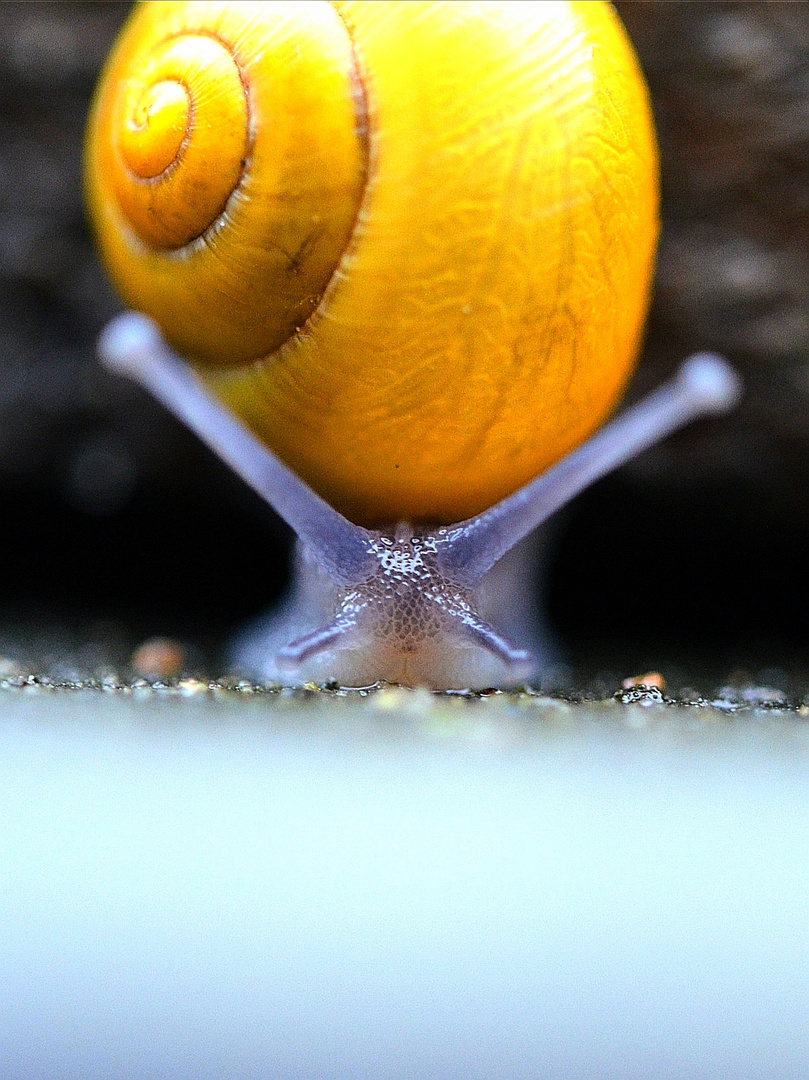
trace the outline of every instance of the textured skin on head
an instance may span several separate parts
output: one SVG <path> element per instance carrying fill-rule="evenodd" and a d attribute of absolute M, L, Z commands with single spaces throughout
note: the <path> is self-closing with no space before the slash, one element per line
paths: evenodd
<path fill-rule="evenodd" d="M 236 644 L 232 658 L 235 665 L 269 680 L 287 681 L 290 676 L 319 683 L 333 678 L 344 685 L 363 686 L 382 680 L 430 687 L 511 685 L 538 671 L 547 642 L 539 642 L 532 595 L 533 544 L 516 549 L 475 586 L 462 585 L 439 563 L 438 552 L 446 540 L 439 532 L 415 535 L 410 530 L 394 535 L 374 534 L 369 547 L 375 559 L 374 569 L 353 587 L 335 588 L 312 554 L 299 544 L 294 590 L 287 606 L 257 622 Z M 492 652 L 473 631 L 482 619 L 490 619 L 534 651 L 531 655 L 517 649 L 510 661 Z M 316 639 L 326 625 L 340 631 L 296 662 L 297 645 L 311 635 Z"/>

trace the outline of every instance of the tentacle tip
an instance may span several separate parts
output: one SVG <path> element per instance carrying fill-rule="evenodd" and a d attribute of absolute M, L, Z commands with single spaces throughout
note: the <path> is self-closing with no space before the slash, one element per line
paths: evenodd
<path fill-rule="evenodd" d="M 296 651 L 286 647 L 282 647 L 275 653 L 275 662 L 279 671 L 287 675 L 293 675 L 301 665 L 301 658 Z"/>
<path fill-rule="evenodd" d="M 527 650 L 514 648 L 507 662 L 510 679 L 515 681 L 527 679 L 534 675 L 538 667 L 537 658 L 533 653 Z"/>
<path fill-rule="evenodd" d="M 142 357 L 151 354 L 163 344 L 163 339 L 157 324 L 149 317 L 137 312 L 125 312 L 116 316 L 107 323 L 98 339 L 97 352 L 102 363 L 110 370 L 117 374 L 130 377 L 135 376 Z"/>
<path fill-rule="evenodd" d="M 351 623 L 338 621 L 327 625 L 294 640 L 280 648 L 276 654 L 276 664 L 280 670 L 290 674 L 296 672 L 309 659 L 313 656 L 326 652 L 335 641 L 344 641 L 351 628 Z"/>
<path fill-rule="evenodd" d="M 729 362 L 717 354 L 706 352 L 701 352 L 693 355 L 684 362 L 679 372 L 679 381 L 704 412 L 720 414 L 730 410 L 737 405 L 743 394 L 742 380 Z"/>

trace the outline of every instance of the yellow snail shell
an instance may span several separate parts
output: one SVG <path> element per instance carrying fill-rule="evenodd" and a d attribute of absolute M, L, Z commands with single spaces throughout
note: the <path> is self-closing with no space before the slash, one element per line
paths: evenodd
<path fill-rule="evenodd" d="M 109 60 L 96 97 L 87 137 L 87 195 L 104 259 L 127 304 L 154 317 L 171 344 L 198 368 L 210 388 L 326 500 L 357 523 L 452 522 L 484 510 L 551 466 L 590 435 L 615 406 L 634 364 L 648 299 L 658 225 L 658 161 L 644 80 L 618 18 L 607 3 L 295 2 L 287 3 L 143 3 L 136 8 Z"/>

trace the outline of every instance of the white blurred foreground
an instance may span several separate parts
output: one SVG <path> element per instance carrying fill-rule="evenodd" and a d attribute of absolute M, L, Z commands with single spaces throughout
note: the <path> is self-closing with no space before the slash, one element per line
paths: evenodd
<path fill-rule="evenodd" d="M 606 711 L 600 722 L 561 707 L 543 721 L 478 706 L 433 720 L 418 717 L 425 698 L 409 694 L 402 714 L 362 701 L 309 715 L 304 709 L 275 712 L 267 699 L 243 708 L 206 701 L 132 701 L 92 694 L 33 696 L 6 694 L 0 700 L 0 1076 L 5 1080 L 150 1080 L 154 1078 L 268 1080 L 544 1080 L 804 1079 L 809 1053 L 809 729 L 797 718 L 703 722 L 694 712 Z M 652 720 L 644 730 L 621 725 L 621 715 Z"/>

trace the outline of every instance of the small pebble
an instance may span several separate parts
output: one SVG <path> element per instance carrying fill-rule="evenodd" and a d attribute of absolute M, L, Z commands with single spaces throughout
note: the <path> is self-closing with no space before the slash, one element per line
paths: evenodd
<path fill-rule="evenodd" d="M 655 687 L 661 691 L 665 691 L 666 683 L 664 676 L 656 670 L 642 675 L 630 677 L 623 680 L 621 684 L 622 689 L 629 690 L 635 687 L 643 686 L 648 688 Z"/>
<path fill-rule="evenodd" d="M 169 679 L 179 674 L 186 662 L 185 648 L 173 638 L 155 637 L 146 640 L 134 650 L 130 662 L 131 667 L 139 675 L 149 679 Z"/>

